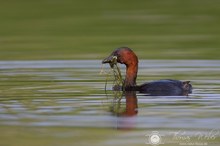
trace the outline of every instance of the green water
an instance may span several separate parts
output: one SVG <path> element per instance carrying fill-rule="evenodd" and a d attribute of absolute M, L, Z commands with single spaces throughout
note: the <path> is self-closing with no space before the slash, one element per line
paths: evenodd
<path fill-rule="evenodd" d="M 157 96 L 148 96 L 138 93 L 128 93 L 124 94 L 111 91 L 111 82 L 109 81 L 107 87 L 108 91 L 106 93 L 104 89 L 106 76 L 99 74 L 101 67 L 100 61 L 92 60 L 84 60 L 54 61 L 0 61 L 0 78 L 1 82 L 0 89 L 0 145 L 5 146 L 37 146 L 41 145 L 54 146 L 62 145 L 69 146 L 76 145 L 83 146 L 92 145 L 96 146 L 109 145 L 150 145 L 149 138 L 153 131 L 158 132 L 161 137 L 161 142 L 164 145 L 189 145 L 190 143 L 196 145 L 220 145 L 220 99 L 220 79 L 219 81 L 220 61 L 196 60 L 192 61 L 171 60 L 141 60 L 137 83 L 140 84 L 147 81 L 170 78 L 184 80 L 191 80 L 193 87 L 193 93 L 186 96 L 167 97 Z M 105 65 L 106 72 L 110 68 Z M 117 97 L 122 95 L 121 101 Z M 189 136 L 190 140 L 186 140 Z"/>

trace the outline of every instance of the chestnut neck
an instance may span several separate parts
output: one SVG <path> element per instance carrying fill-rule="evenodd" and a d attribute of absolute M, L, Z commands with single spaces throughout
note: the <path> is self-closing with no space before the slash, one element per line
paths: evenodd
<path fill-rule="evenodd" d="M 128 65 L 127 63 L 126 66 L 126 75 L 124 85 L 125 83 L 125 88 L 131 88 L 136 86 L 136 81 L 138 69 L 138 62 L 134 62 L 134 63 Z"/>

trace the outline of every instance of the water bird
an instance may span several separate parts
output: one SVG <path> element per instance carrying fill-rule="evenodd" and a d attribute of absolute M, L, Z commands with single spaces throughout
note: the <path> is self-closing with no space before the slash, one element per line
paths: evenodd
<path fill-rule="evenodd" d="M 151 95 L 156 95 L 173 96 L 184 95 L 188 95 L 188 93 L 192 93 L 192 86 L 189 81 L 182 81 L 171 79 L 165 79 L 149 82 L 144 83 L 140 85 L 136 85 L 136 81 L 138 70 L 138 63 L 139 61 L 137 56 L 133 51 L 133 50 L 127 47 L 120 47 L 112 52 L 107 58 L 103 59 L 102 63 L 104 64 L 108 63 L 112 66 L 115 60 L 116 60 L 117 63 L 124 64 L 126 67 L 126 74 L 125 78 L 123 82 L 123 87 L 122 89 L 126 91 L 138 91 L 141 93 L 147 93 Z"/>

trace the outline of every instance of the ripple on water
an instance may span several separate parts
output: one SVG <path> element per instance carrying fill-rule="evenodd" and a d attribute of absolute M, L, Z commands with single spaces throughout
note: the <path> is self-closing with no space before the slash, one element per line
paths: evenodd
<path fill-rule="evenodd" d="M 131 144 L 124 141 L 126 145 L 137 144 L 140 139 L 138 136 L 142 136 L 149 129 L 162 131 L 166 133 L 170 130 L 178 130 L 182 129 L 198 131 L 204 131 L 214 129 L 220 129 L 220 82 L 219 77 L 220 65 L 220 61 L 192 60 L 188 61 L 178 60 L 141 60 L 139 72 L 138 83 L 143 83 L 143 81 L 149 81 L 170 78 L 182 80 L 191 80 L 193 87 L 193 93 L 187 96 L 175 96 L 171 97 L 159 96 L 147 96 L 138 93 L 136 94 L 138 107 L 133 107 L 134 112 L 125 112 L 129 110 L 124 95 L 120 101 L 115 92 L 109 91 L 105 92 L 104 88 L 106 76 L 98 74 L 101 68 L 100 61 L 95 60 L 61 61 L 56 61 L 0 61 L 0 78 L 1 82 L 0 89 L 0 126 L 8 126 L 7 131 L 13 131 L 13 126 L 30 127 L 43 127 L 50 131 L 49 127 L 67 127 L 66 132 L 72 128 L 85 131 L 87 133 L 93 132 L 91 128 L 105 129 L 109 133 L 113 132 L 109 129 L 133 129 L 132 131 L 122 134 L 121 137 L 129 136 L 125 139 L 131 139 Z M 114 141 L 117 146 L 123 141 L 118 137 L 115 139 L 108 138 L 101 144 L 108 144 Z M 111 82 L 108 82 L 107 89 L 111 89 Z M 136 135 L 136 139 L 132 138 L 132 135 Z M 110 67 L 106 66 L 106 70 Z M 23 132 L 29 132 L 24 130 Z"/>

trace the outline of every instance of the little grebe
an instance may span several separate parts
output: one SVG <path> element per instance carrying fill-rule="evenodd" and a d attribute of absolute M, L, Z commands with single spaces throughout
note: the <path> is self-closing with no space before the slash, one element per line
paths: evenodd
<path fill-rule="evenodd" d="M 117 57 L 117 62 L 126 65 L 126 76 L 124 82 L 124 88 L 127 92 L 128 91 L 134 90 L 139 91 L 142 93 L 149 93 L 152 95 L 186 95 L 192 91 L 192 87 L 190 83 L 189 82 L 191 81 L 187 81 L 183 82 L 178 80 L 165 79 L 167 80 L 160 80 L 142 84 L 143 85 L 136 85 L 136 81 L 138 69 L 138 58 L 134 52 L 129 48 L 125 47 L 121 47 L 112 52 L 111 55 L 103 60 L 102 63 L 111 63 L 114 59 L 114 57 Z"/>

